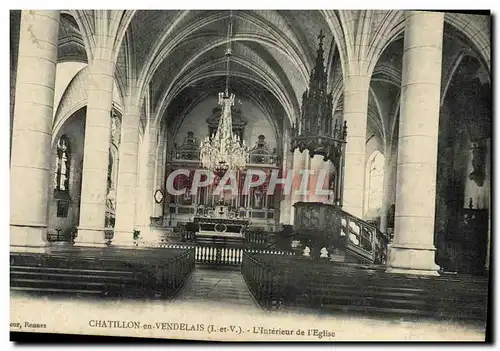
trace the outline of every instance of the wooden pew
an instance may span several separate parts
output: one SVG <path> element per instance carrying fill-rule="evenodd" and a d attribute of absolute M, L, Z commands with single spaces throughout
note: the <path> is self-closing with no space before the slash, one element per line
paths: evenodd
<path fill-rule="evenodd" d="M 99 249 L 56 251 L 49 253 L 11 253 L 11 272 L 10 276 L 11 290 L 18 291 L 45 293 L 93 294 L 103 296 L 160 297 L 170 298 L 175 295 L 182 286 L 194 267 L 194 249 L 180 250 L 161 249 L 141 250 L 125 250 L 106 248 Z"/>
<path fill-rule="evenodd" d="M 259 303 L 265 308 L 271 308 L 279 306 L 299 306 L 330 310 L 357 311 L 375 313 L 392 313 L 411 315 L 466 319 L 485 319 L 487 309 L 487 282 L 484 278 L 472 277 L 413 277 L 385 273 L 383 269 L 374 267 L 364 268 L 360 266 L 320 261 L 294 256 L 253 255 L 246 253 L 243 258 L 242 273 L 250 289 Z"/>

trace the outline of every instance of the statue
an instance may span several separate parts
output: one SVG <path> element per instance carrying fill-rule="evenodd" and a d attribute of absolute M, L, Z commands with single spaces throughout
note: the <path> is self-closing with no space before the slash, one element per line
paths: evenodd
<path fill-rule="evenodd" d="M 114 212 L 115 208 L 116 193 L 113 187 L 108 190 L 108 194 L 106 196 L 106 206 L 110 211 Z"/>
<path fill-rule="evenodd" d="M 260 209 L 261 207 L 262 209 L 262 194 L 260 190 L 261 189 L 256 189 L 254 193 L 254 208 Z"/>
<path fill-rule="evenodd" d="M 310 257 L 310 251 L 311 251 L 309 247 L 307 246 L 306 245 L 303 251 L 302 255 L 306 257 Z"/>
<path fill-rule="evenodd" d="M 320 258 L 328 258 L 329 256 L 328 250 L 325 248 L 327 247 L 323 247 L 320 251 Z"/>

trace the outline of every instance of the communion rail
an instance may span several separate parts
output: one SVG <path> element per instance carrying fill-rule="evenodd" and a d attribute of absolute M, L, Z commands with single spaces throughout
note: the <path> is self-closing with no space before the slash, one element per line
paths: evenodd
<path fill-rule="evenodd" d="M 196 264 L 222 266 L 241 266 L 244 252 L 253 253 L 259 253 L 282 256 L 289 256 L 294 254 L 293 252 L 274 248 L 252 247 L 245 247 L 244 245 L 236 246 L 230 246 L 226 244 L 218 243 L 164 243 L 155 245 L 155 247 L 171 249 L 194 249 L 194 260 Z"/>

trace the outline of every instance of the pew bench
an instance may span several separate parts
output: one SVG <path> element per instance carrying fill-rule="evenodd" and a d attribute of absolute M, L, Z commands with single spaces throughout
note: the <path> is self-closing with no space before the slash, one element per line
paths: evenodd
<path fill-rule="evenodd" d="M 454 277 L 436 277 L 408 276 L 386 273 L 381 269 L 364 269 L 359 266 L 313 260 L 295 256 L 280 257 L 260 254 L 251 255 L 247 253 L 244 257 L 242 272 L 254 295 L 264 308 L 295 306 L 308 307 L 323 310 L 359 311 L 373 313 L 383 313 L 465 319 L 484 319 L 486 315 L 487 281 L 481 278 L 461 279 Z M 458 310 L 455 306 L 462 306 Z"/>

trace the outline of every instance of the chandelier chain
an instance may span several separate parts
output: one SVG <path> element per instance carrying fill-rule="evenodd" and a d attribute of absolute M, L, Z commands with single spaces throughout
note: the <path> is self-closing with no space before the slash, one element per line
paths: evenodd
<path fill-rule="evenodd" d="M 201 143 L 200 156 L 202 166 L 210 170 L 219 175 L 229 170 L 234 171 L 242 168 L 246 165 L 248 157 L 247 149 L 244 141 L 241 141 L 238 135 L 233 133 L 232 126 L 232 107 L 234 106 L 235 94 L 229 94 L 230 64 L 231 54 L 232 56 L 231 40 L 233 27 L 232 26 L 232 11 L 231 11 L 228 25 L 227 40 L 227 46 L 225 54 L 226 58 L 226 83 L 224 92 L 219 93 L 219 103 L 222 107 L 222 111 L 217 130 L 214 135 L 208 137 Z"/>

